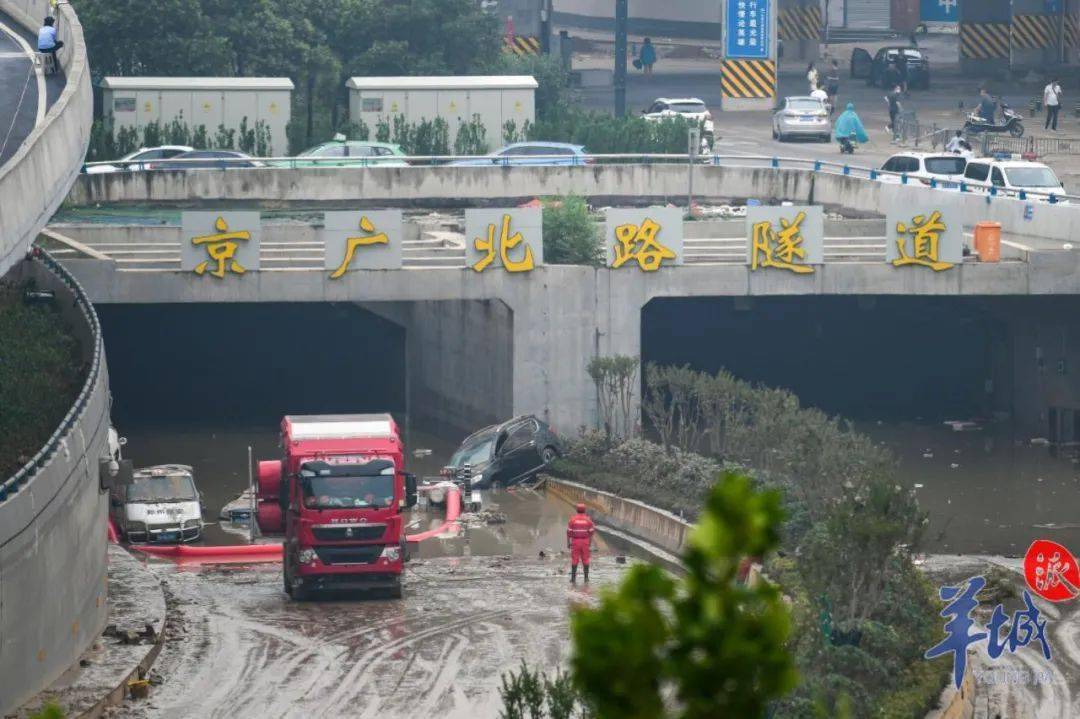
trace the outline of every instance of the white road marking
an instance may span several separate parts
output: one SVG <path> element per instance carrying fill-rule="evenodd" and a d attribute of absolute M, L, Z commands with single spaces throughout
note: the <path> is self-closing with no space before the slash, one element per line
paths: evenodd
<path fill-rule="evenodd" d="M 45 81 L 42 68 L 35 65 L 35 52 L 22 36 L 4 23 L 0 21 L 0 29 L 12 38 L 22 49 L 24 54 L 31 64 L 37 77 L 38 104 L 35 122 L 35 129 L 43 123 L 46 112 L 46 92 Z"/>

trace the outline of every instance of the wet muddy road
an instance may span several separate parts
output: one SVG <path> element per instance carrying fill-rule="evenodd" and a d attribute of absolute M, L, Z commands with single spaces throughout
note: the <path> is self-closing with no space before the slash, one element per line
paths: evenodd
<path fill-rule="evenodd" d="M 178 719 L 192 717 L 458 717 L 497 716 L 500 674 L 525 661 L 551 670 L 564 663 L 568 649 L 568 613 L 575 604 L 591 601 L 596 588 L 616 579 L 626 567 L 615 562 L 615 551 L 599 538 L 591 586 L 569 587 L 567 556 L 561 551 L 571 507 L 533 491 L 504 491 L 485 496 L 486 507 L 506 517 L 506 524 L 469 523 L 460 537 L 420 543 L 418 556 L 407 568 L 404 600 L 330 598 L 306 603 L 293 602 L 283 593 L 280 565 L 179 566 L 159 561 L 150 565 L 165 585 L 176 624 L 154 669 L 165 679 L 144 705 L 128 705 L 122 717 Z M 440 511 L 417 511 L 410 520 L 418 528 L 440 520 Z"/>

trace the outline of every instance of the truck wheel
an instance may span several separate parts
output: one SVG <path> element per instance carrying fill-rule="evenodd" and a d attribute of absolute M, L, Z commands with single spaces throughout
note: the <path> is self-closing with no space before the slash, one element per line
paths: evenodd
<path fill-rule="evenodd" d="M 291 598 L 295 601 L 301 602 L 308 601 L 311 597 L 311 590 L 307 587 L 301 585 L 293 587 L 290 593 Z"/>
<path fill-rule="evenodd" d="M 293 589 L 287 576 L 283 574 L 283 587 L 286 594 L 291 598 L 293 595 Z"/>
<path fill-rule="evenodd" d="M 543 448 L 541 455 L 542 459 L 545 465 L 549 464 L 560 457 L 556 448 L 552 446 L 547 446 Z"/>
<path fill-rule="evenodd" d="M 386 596 L 391 599 L 402 599 L 403 595 L 403 586 L 401 581 L 399 578 L 395 585 L 386 590 Z"/>

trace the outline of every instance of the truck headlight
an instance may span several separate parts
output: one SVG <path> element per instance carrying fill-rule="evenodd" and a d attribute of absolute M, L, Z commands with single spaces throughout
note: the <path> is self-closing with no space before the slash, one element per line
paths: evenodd
<path fill-rule="evenodd" d="M 306 548 L 298 551 L 298 563 L 305 564 L 312 562 L 315 558 L 316 554 L 314 550 L 310 548 Z"/>
<path fill-rule="evenodd" d="M 386 546 L 382 552 L 381 557 L 386 559 L 391 562 L 399 561 L 401 555 L 399 546 Z"/>
<path fill-rule="evenodd" d="M 479 484 L 483 479 L 484 476 L 483 473 L 478 473 L 470 476 L 470 484 L 473 485 Z"/>

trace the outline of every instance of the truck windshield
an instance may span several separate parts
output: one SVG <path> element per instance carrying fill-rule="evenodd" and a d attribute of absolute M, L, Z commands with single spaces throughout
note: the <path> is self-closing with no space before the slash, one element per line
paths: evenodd
<path fill-rule="evenodd" d="M 364 507 L 388 507 L 394 504 L 394 475 L 378 475 L 374 476 L 325 476 L 303 477 L 304 507 L 322 509 Z"/>
<path fill-rule="evenodd" d="M 147 503 L 177 501 L 197 501 L 197 493 L 192 478 L 188 476 L 165 476 L 136 479 L 127 489 L 127 502 L 132 503 Z"/>
<path fill-rule="evenodd" d="M 467 464 L 476 465 L 488 462 L 491 458 L 496 436 L 495 434 L 489 434 L 476 439 L 462 447 L 454 454 L 450 461 L 449 466 L 457 468 Z"/>

